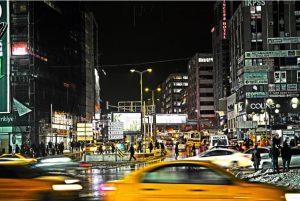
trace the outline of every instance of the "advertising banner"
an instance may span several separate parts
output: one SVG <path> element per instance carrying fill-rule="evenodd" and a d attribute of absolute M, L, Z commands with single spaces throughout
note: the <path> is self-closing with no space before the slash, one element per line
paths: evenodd
<path fill-rule="evenodd" d="M 187 121 L 187 114 L 156 114 L 156 124 L 185 124 Z"/>
<path fill-rule="evenodd" d="M 268 93 L 266 92 L 246 92 L 246 98 L 263 98 L 268 97 Z"/>
<path fill-rule="evenodd" d="M 268 73 L 266 72 L 259 72 L 247 73 L 248 72 L 244 73 L 244 83 L 245 85 L 262 84 L 268 84 Z"/>
<path fill-rule="evenodd" d="M 9 2 L 7 1 L 0 1 L 0 54 L 0 113 L 9 113 L 10 111 L 10 81 L 9 83 L 10 75 L 9 53 L 8 47 L 9 41 L 9 32 L 8 34 L 9 28 L 8 29 L 9 22 L 8 24 L 9 14 Z"/>

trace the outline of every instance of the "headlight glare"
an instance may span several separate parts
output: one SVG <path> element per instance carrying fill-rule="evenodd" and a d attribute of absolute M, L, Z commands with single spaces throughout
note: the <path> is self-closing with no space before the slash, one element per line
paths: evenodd
<path fill-rule="evenodd" d="M 299 201 L 300 199 L 300 194 L 298 193 L 286 193 L 285 196 L 286 201 Z"/>

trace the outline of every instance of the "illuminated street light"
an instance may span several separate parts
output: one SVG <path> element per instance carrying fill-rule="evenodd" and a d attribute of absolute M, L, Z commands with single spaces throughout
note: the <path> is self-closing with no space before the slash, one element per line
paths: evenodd
<path fill-rule="evenodd" d="M 151 73 L 152 71 L 152 69 L 150 68 L 147 69 L 143 71 L 139 71 L 134 69 L 131 69 L 130 72 L 134 73 L 138 73 L 140 76 L 140 95 L 141 109 L 142 119 L 144 118 L 144 114 L 143 109 L 144 111 L 143 102 L 143 74 L 148 72 Z M 142 140 L 144 140 L 144 131 L 143 126 L 141 126 L 142 136 Z"/>
<path fill-rule="evenodd" d="M 161 90 L 161 88 L 159 87 L 155 89 L 153 89 L 145 88 L 145 92 L 147 92 L 151 91 L 152 99 L 151 98 L 152 102 L 152 105 L 155 105 L 155 91 L 160 92 Z"/>

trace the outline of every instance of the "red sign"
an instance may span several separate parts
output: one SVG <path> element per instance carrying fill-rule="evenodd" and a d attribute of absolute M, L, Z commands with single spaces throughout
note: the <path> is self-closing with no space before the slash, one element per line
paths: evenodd
<path fill-rule="evenodd" d="M 12 55 L 18 55 L 16 56 L 24 55 L 28 55 L 28 46 L 26 42 L 15 42 L 13 43 L 12 44 Z"/>

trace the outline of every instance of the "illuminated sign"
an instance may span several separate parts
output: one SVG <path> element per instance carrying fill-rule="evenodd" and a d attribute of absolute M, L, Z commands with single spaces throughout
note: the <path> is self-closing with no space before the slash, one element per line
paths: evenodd
<path fill-rule="evenodd" d="M 28 55 L 28 46 L 26 42 L 15 42 L 13 43 L 12 44 L 12 55 L 17 56 Z"/>
<path fill-rule="evenodd" d="M 298 50 L 280 50 L 276 51 L 261 51 L 245 52 L 245 58 L 260 58 L 277 57 L 291 57 L 300 56 L 300 51 Z"/>
<path fill-rule="evenodd" d="M 300 43 L 300 37 L 285 37 L 281 38 L 268 38 L 267 40 L 268 44 L 281 44 L 296 43 Z"/>
<path fill-rule="evenodd" d="M 268 93 L 266 92 L 246 92 L 246 98 L 263 98 L 268 97 Z"/>
<path fill-rule="evenodd" d="M 262 84 L 268 84 L 268 73 L 266 72 L 262 72 L 246 73 L 245 71 L 244 76 L 244 83 L 245 85 Z"/>
<path fill-rule="evenodd" d="M 206 63 L 213 62 L 213 58 L 199 58 L 198 61 L 200 63 Z"/>
<path fill-rule="evenodd" d="M 226 0 L 223 0 L 222 7 L 222 17 L 223 15 L 222 22 L 223 38 L 224 39 L 228 38 L 227 37 L 227 21 L 226 17 L 227 19 L 226 14 Z"/>
<path fill-rule="evenodd" d="M 266 4 L 265 1 L 266 0 L 244 0 L 244 6 L 264 6 Z"/>
<path fill-rule="evenodd" d="M 9 52 L 8 48 L 9 40 L 9 30 L 8 26 L 9 12 L 9 1 L 0 1 L 0 113 L 9 113 L 10 111 L 10 81 L 9 83 L 10 75 Z"/>
<path fill-rule="evenodd" d="M 185 114 L 156 114 L 156 123 L 159 124 L 185 124 L 187 121 L 187 115 Z"/>
<path fill-rule="evenodd" d="M 132 133 L 141 132 L 141 126 L 142 122 L 141 113 L 113 113 L 113 122 L 123 122 L 123 129 L 124 133 Z"/>

